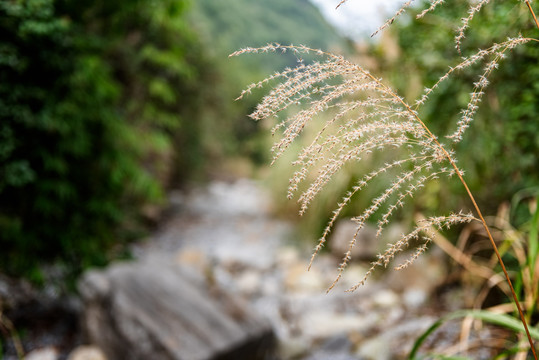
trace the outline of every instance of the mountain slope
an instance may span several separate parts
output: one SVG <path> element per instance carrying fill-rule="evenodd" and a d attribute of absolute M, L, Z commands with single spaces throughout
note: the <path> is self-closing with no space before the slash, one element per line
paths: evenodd
<path fill-rule="evenodd" d="M 243 47 L 259 47 L 271 42 L 278 42 L 284 44 L 302 44 L 310 47 L 339 52 L 343 52 L 348 46 L 347 40 L 325 21 L 318 9 L 308 0 L 229 0 L 225 1 L 207 0 L 197 0 L 192 3 L 192 16 L 193 24 L 207 44 L 214 49 L 218 55 L 228 54 Z M 282 65 L 283 60 L 276 60 L 273 56 L 271 61 L 260 59 L 259 65 L 265 68 L 272 64 Z M 288 59 L 285 63 L 289 64 L 292 59 Z M 271 70 L 275 70 L 274 66 Z"/>

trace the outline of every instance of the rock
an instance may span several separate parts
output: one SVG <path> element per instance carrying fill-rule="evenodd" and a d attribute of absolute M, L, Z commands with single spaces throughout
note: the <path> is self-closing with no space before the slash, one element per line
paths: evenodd
<path fill-rule="evenodd" d="M 352 353 L 352 344 L 348 336 L 340 334 L 332 337 L 325 341 L 321 344 L 320 348 L 315 351 L 308 357 L 304 360 L 325 360 L 329 359 L 334 360 L 358 360 Z"/>
<path fill-rule="evenodd" d="M 362 344 L 358 354 L 362 359 L 371 360 L 391 360 L 391 353 L 389 344 L 383 336 L 379 336 L 369 340 Z"/>
<path fill-rule="evenodd" d="M 12 278 L 0 273 L 0 307 L 2 310 L 15 308 L 35 301 L 39 296 L 38 292 L 32 287 L 28 281 L 21 279 Z"/>
<path fill-rule="evenodd" d="M 413 290 L 417 293 L 422 292 L 428 297 L 436 287 L 440 285 L 444 282 L 447 275 L 447 268 L 443 253 L 437 248 L 433 248 L 428 254 L 424 254 L 420 256 L 410 265 L 404 269 L 396 271 L 388 271 L 386 281 L 389 287 L 395 291 L 402 292 Z M 407 261 L 410 257 L 410 253 L 404 253 L 396 256 L 390 267 L 395 267 Z M 410 298 L 413 295 L 409 294 Z"/>
<path fill-rule="evenodd" d="M 376 325 L 380 319 L 380 314 L 369 314 L 361 315 L 353 313 L 338 313 L 320 310 L 316 312 L 310 312 L 305 314 L 300 321 L 300 328 L 303 329 L 305 335 L 313 339 L 327 339 L 333 336 L 351 333 L 352 332 L 365 332 Z"/>
<path fill-rule="evenodd" d="M 255 313 L 239 299 L 213 284 L 209 284 L 204 277 L 185 270 L 172 262 L 154 260 L 145 262 L 116 264 L 103 271 L 90 271 L 80 280 L 79 289 L 85 306 L 83 324 L 90 341 L 100 347 L 109 359 L 153 359 L 196 360 L 259 359 L 272 347 L 273 335 L 270 325 L 265 319 Z"/>
<path fill-rule="evenodd" d="M 413 309 L 417 309 L 424 305 L 427 302 L 429 294 L 423 289 L 414 288 L 410 288 L 405 291 L 403 295 L 404 304 L 409 308 Z"/>
<path fill-rule="evenodd" d="M 308 263 L 302 261 L 294 265 L 290 266 L 290 268 L 286 270 L 284 283 L 287 290 L 291 292 L 306 293 L 319 293 L 324 291 L 327 289 L 327 285 L 322 275 L 318 269 L 314 267 L 308 272 Z"/>
<path fill-rule="evenodd" d="M 350 352 L 352 349 L 352 343 L 348 337 L 342 334 L 338 334 L 330 338 L 323 343 L 320 348 L 320 351 L 325 352 Z"/>
<path fill-rule="evenodd" d="M 347 267 L 343 273 L 341 278 L 337 284 L 335 289 L 338 291 L 345 291 L 357 285 L 363 279 L 365 275 L 368 270 L 367 264 L 351 263 Z M 376 284 L 376 279 L 369 279 L 366 283 L 360 286 L 354 293 L 367 292 L 371 291 L 368 288 Z M 330 269 L 327 274 L 332 276 L 331 278 L 332 282 L 336 277 L 339 272 L 336 265 L 328 269 Z"/>
<path fill-rule="evenodd" d="M 281 246 L 278 250 L 275 255 L 276 261 L 276 265 L 281 268 L 288 267 L 293 265 L 300 261 L 300 255 L 298 250 L 296 247 L 286 246 Z"/>
<path fill-rule="evenodd" d="M 239 179 L 231 183 L 221 181 L 216 181 L 209 184 L 206 192 L 195 197 L 191 201 L 193 210 L 200 213 L 222 217 L 229 217 L 232 215 L 260 216 L 268 213 L 271 208 L 271 199 L 268 193 L 262 190 L 255 181 L 247 179 Z"/>
<path fill-rule="evenodd" d="M 369 224 L 365 224 L 358 234 L 356 243 L 352 250 L 352 260 L 372 260 L 384 247 L 384 245 L 379 243 L 376 238 L 376 228 Z M 332 254 L 339 258 L 342 258 L 349 248 L 349 244 L 357 230 L 357 224 L 351 220 L 347 219 L 344 219 L 337 222 L 333 233 L 330 239 L 330 247 Z"/>
<path fill-rule="evenodd" d="M 96 346 L 88 345 L 83 345 L 85 346 L 80 346 L 74 349 L 68 356 L 67 360 L 107 360 L 107 359 L 102 350 Z"/>
<path fill-rule="evenodd" d="M 278 350 L 279 358 L 284 359 L 297 359 L 302 357 L 309 352 L 311 345 L 308 339 L 301 337 L 290 337 L 288 338 L 284 338 L 279 340 L 279 346 Z"/>
<path fill-rule="evenodd" d="M 336 360 L 358 360 L 358 359 L 355 355 L 349 354 L 345 352 L 331 352 L 319 351 L 305 359 L 306 360 L 329 360 L 327 359 Z"/>
<path fill-rule="evenodd" d="M 382 308 L 393 308 L 398 306 L 400 302 L 400 300 L 399 296 L 389 289 L 383 289 L 375 293 L 375 295 L 372 300 L 374 304 Z"/>
<path fill-rule="evenodd" d="M 260 292 L 262 283 L 262 278 L 259 272 L 252 270 L 248 271 L 245 271 L 240 274 L 236 280 L 236 284 L 239 291 L 246 296 L 251 296 L 256 294 Z"/>
<path fill-rule="evenodd" d="M 57 360 L 59 355 L 58 351 L 56 348 L 52 347 L 44 347 L 46 348 L 42 348 L 34 350 L 27 354 L 25 357 L 26 360 Z"/>
<path fill-rule="evenodd" d="M 195 271 L 201 273 L 206 273 L 211 266 L 210 261 L 207 256 L 202 250 L 194 248 L 184 248 L 177 252 L 175 260 L 182 266 L 191 268 Z"/>

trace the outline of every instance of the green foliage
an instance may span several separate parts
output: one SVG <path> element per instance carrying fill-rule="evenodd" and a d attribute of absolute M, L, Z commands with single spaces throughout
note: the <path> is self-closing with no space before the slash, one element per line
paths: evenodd
<path fill-rule="evenodd" d="M 539 180 L 537 154 L 539 150 L 539 124 L 536 120 L 539 116 L 539 87 L 535 80 L 539 74 L 539 47 L 532 45 L 515 48 L 489 78 L 490 84 L 486 89 L 482 104 L 464 139 L 456 149 L 457 153 L 474 155 L 462 157 L 460 165 L 465 169 L 468 183 L 487 212 L 493 213 L 499 204 L 510 199 L 514 193 L 520 189 L 536 185 Z M 490 2 L 474 18 L 464 40 L 459 54 L 454 45 L 455 29 L 461 21 L 460 9 L 469 7 L 469 1 L 460 0 L 450 6 L 440 6 L 420 20 L 406 21 L 399 19 L 392 29 L 397 39 L 401 54 L 399 64 L 386 62 L 381 66 L 392 75 L 392 81 L 399 87 L 401 92 L 414 99 L 422 89 L 414 84 L 433 85 L 449 66 L 461 62 L 461 56 L 468 56 L 481 48 L 489 47 L 493 42 L 503 42 L 508 37 L 516 37 L 520 33 L 527 37 L 535 30 L 533 21 L 525 4 L 517 2 Z M 447 81 L 429 97 L 420 114 L 433 129 L 434 133 L 445 134 L 453 131 L 452 125 L 457 121 L 469 100 L 469 94 L 482 69 L 477 67 L 470 67 Z M 456 197 L 445 194 L 442 201 L 433 205 L 453 207 L 450 203 Z M 462 189 L 453 188 L 452 193 L 462 193 Z"/>
<path fill-rule="evenodd" d="M 89 265 L 104 264 L 110 255 L 107 249 L 127 239 L 142 205 L 160 200 L 163 186 L 169 181 L 174 162 L 181 167 L 177 177 L 186 178 L 201 156 L 200 130 L 193 115 L 200 101 L 204 61 L 201 48 L 184 21 L 185 2 L 181 0 L 107 2 L 59 0 L 18 0 L 0 2 L 0 244 L 0 268 L 10 273 L 31 275 L 39 281 L 38 262 L 64 261 L 74 274 Z M 174 160 L 174 145 L 181 147 L 182 153 Z"/>

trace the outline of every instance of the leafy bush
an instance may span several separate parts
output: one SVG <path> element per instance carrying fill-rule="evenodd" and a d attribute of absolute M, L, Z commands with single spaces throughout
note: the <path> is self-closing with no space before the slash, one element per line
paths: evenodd
<path fill-rule="evenodd" d="M 163 186 L 170 180 L 174 164 L 180 165 L 177 177 L 185 178 L 200 160 L 202 150 L 198 126 L 193 115 L 201 97 L 200 80 L 204 63 L 202 50 L 183 20 L 185 4 L 182 0 L 156 1 L 121 1 L 117 2 L 54 0 L 0 1 L 0 247 L 0 267 L 7 272 L 28 275 L 39 281 L 38 262 L 63 261 L 74 274 L 89 265 L 104 264 L 109 256 L 107 249 L 129 238 L 142 205 L 161 200 Z M 174 145 L 182 149 L 179 157 L 174 154 Z"/>

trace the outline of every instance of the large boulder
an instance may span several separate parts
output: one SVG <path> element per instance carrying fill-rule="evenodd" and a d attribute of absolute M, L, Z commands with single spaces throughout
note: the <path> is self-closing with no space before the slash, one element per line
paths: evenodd
<path fill-rule="evenodd" d="M 89 341 L 102 348 L 109 360 L 124 359 L 223 360 L 228 359 L 263 359 L 273 346 L 273 333 L 268 321 L 252 311 L 243 301 L 220 288 L 213 282 L 210 273 L 206 276 L 189 270 L 169 261 L 153 261 L 117 264 L 103 271 L 88 271 L 79 283 L 79 288 L 84 304 L 83 326 Z"/>

